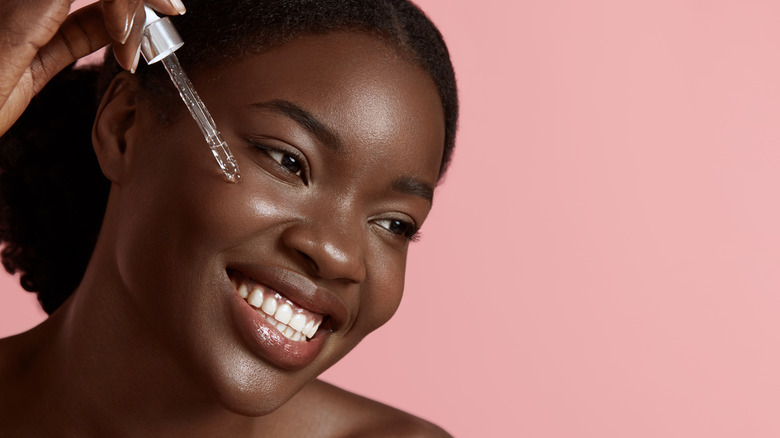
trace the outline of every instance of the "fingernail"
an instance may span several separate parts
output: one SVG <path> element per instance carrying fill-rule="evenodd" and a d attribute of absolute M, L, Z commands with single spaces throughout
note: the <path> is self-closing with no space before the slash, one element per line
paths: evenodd
<path fill-rule="evenodd" d="M 131 68 L 129 73 L 134 74 L 136 70 L 139 63 L 141 50 L 140 44 L 135 55 L 132 68 Z"/>
<path fill-rule="evenodd" d="M 129 37 L 132 29 L 132 21 L 134 17 L 126 16 L 125 21 L 125 23 L 123 31 L 121 35 L 120 43 L 124 45 Z"/>
<path fill-rule="evenodd" d="M 185 14 L 186 10 L 185 6 L 184 5 L 181 0 L 169 0 L 172 7 L 178 11 L 180 15 L 181 15 Z"/>
<path fill-rule="evenodd" d="M 123 33 L 123 36 L 121 42 L 123 44 L 125 44 L 131 33 L 136 15 L 135 11 L 132 15 L 127 18 L 126 19 L 125 29 Z"/>

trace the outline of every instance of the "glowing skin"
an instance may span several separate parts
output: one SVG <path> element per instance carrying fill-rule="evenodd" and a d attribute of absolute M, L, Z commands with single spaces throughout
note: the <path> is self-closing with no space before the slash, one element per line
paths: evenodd
<path fill-rule="evenodd" d="M 301 38 L 275 49 L 205 72 L 190 72 L 194 83 L 242 168 L 242 183 L 228 184 L 213 169 L 213 159 L 191 143 L 203 141 L 200 132 L 184 109 L 164 127 L 154 112 L 154 102 L 138 98 L 133 77 L 124 74 L 114 82 L 100 107 L 92 137 L 102 169 L 113 184 L 100 238 L 84 280 L 72 298 L 46 323 L 3 349 L 29 361 L 7 390 L 34 382 L 47 392 L 14 391 L 26 395 L 5 412 L 21 422 L 37 411 L 31 407 L 47 402 L 64 409 L 47 412 L 47 424 L 89 434 L 117 435 L 120 430 L 146 436 L 169 433 L 191 436 L 233 435 L 299 436 L 302 429 L 342 436 L 390 415 L 386 409 L 313 380 L 393 315 L 401 299 L 408 243 L 406 222 L 422 225 L 432 204 L 424 193 L 435 185 L 443 149 L 444 123 L 440 100 L 430 77 L 380 41 L 363 34 L 335 33 Z M 293 341 L 280 333 L 241 297 L 231 278 L 242 277 L 272 289 L 303 308 L 326 317 L 311 341 Z M 319 125 L 305 122 L 299 108 L 315 118 Z"/>
<path fill-rule="evenodd" d="M 146 160 L 142 155 L 135 162 L 159 165 L 130 167 L 118 218 L 118 272 L 129 300 L 136 302 L 147 320 L 156 321 L 185 354 L 174 359 L 215 391 L 228 409 L 255 415 L 272 411 L 392 316 L 401 298 L 407 247 L 405 238 L 390 233 L 379 220 L 398 218 L 422 224 L 430 208 L 430 201 L 413 194 L 400 193 L 392 187 L 399 177 L 413 177 L 432 186 L 436 182 L 443 144 L 443 120 L 440 101 L 431 80 L 378 41 L 361 35 L 336 34 L 321 38 L 308 38 L 200 76 L 217 77 L 196 84 L 242 166 L 244 181 L 238 185 L 225 185 L 219 178 L 207 179 L 199 168 L 214 165 L 188 149 L 200 134 L 185 113 L 168 129 L 140 129 L 134 153 L 151 154 L 159 158 Z M 225 274 L 229 268 L 251 275 L 251 266 L 271 266 L 301 274 L 326 289 L 345 311 L 341 327 L 324 341 L 319 354 L 300 369 L 286 370 L 253 352 L 241 334 L 233 307 L 237 294 Z M 290 117 L 261 104 L 283 99 L 305 109 L 341 138 L 340 150 L 324 144 Z M 305 180 L 281 166 L 270 153 L 256 148 L 250 141 L 305 158 Z M 155 123 L 150 111 L 137 112 L 138 124 Z M 188 166 L 169 166 L 182 153 L 192 157 Z M 180 324 L 171 314 L 184 314 L 190 324 Z"/>

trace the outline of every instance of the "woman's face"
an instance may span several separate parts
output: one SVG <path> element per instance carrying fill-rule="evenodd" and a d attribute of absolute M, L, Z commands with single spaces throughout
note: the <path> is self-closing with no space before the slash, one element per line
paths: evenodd
<path fill-rule="evenodd" d="M 258 415 L 277 408 L 392 316 L 401 300 L 409 237 L 428 215 L 445 142 L 443 112 L 436 88 L 427 74 L 373 37 L 355 32 L 301 37 L 281 47 L 194 75 L 193 82 L 239 163 L 242 179 L 239 184 L 227 184 L 194 122 L 183 109 L 169 125 L 161 125 L 147 101 L 141 100 L 128 133 L 122 176 L 115 181 L 107 218 L 116 218 L 116 265 L 130 316 L 143 322 L 196 394 L 240 413 Z M 270 322 L 260 299 L 251 306 L 241 295 L 243 285 L 273 299 L 278 311 L 285 303 L 300 322 L 324 320 L 310 341 L 288 330 L 289 338 Z"/>

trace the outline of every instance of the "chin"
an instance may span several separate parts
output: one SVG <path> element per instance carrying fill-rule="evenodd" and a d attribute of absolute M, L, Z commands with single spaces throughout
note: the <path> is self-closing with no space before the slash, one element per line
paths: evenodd
<path fill-rule="evenodd" d="M 242 416 L 257 417 L 268 415 L 284 405 L 308 384 L 315 380 L 318 374 L 313 366 L 300 370 L 283 370 L 253 355 L 244 348 L 235 344 L 227 351 L 213 351 L 209 353 L 201 351 L 204 355 L 200 357 L 199 370 L 192 369 L 201 376 L 192 375 L 191 385 L 201 385 L 204 404 L 217 405 L 223 409 Z M 213 360 L 203 361 L 205 355 L 211 356 Z"/>

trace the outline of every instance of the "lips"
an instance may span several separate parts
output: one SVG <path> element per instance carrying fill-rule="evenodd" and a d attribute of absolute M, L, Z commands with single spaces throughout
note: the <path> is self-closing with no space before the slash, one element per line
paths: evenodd
<path fill-rule="evenodd" d="M 348 317 L 347 307 L 340 297 L 328 290 L 318 286 L 306 277 L 288 270 L 270 267 L 259 267 L 254 265 L 230 266 L 228 273 L 234 292 L 231 302 L 236 325 L 249 347 L 255 354 L 284 369 L 299 369 L 311 363 L 318 355 L 328 337 L 344 325 Z"/>

